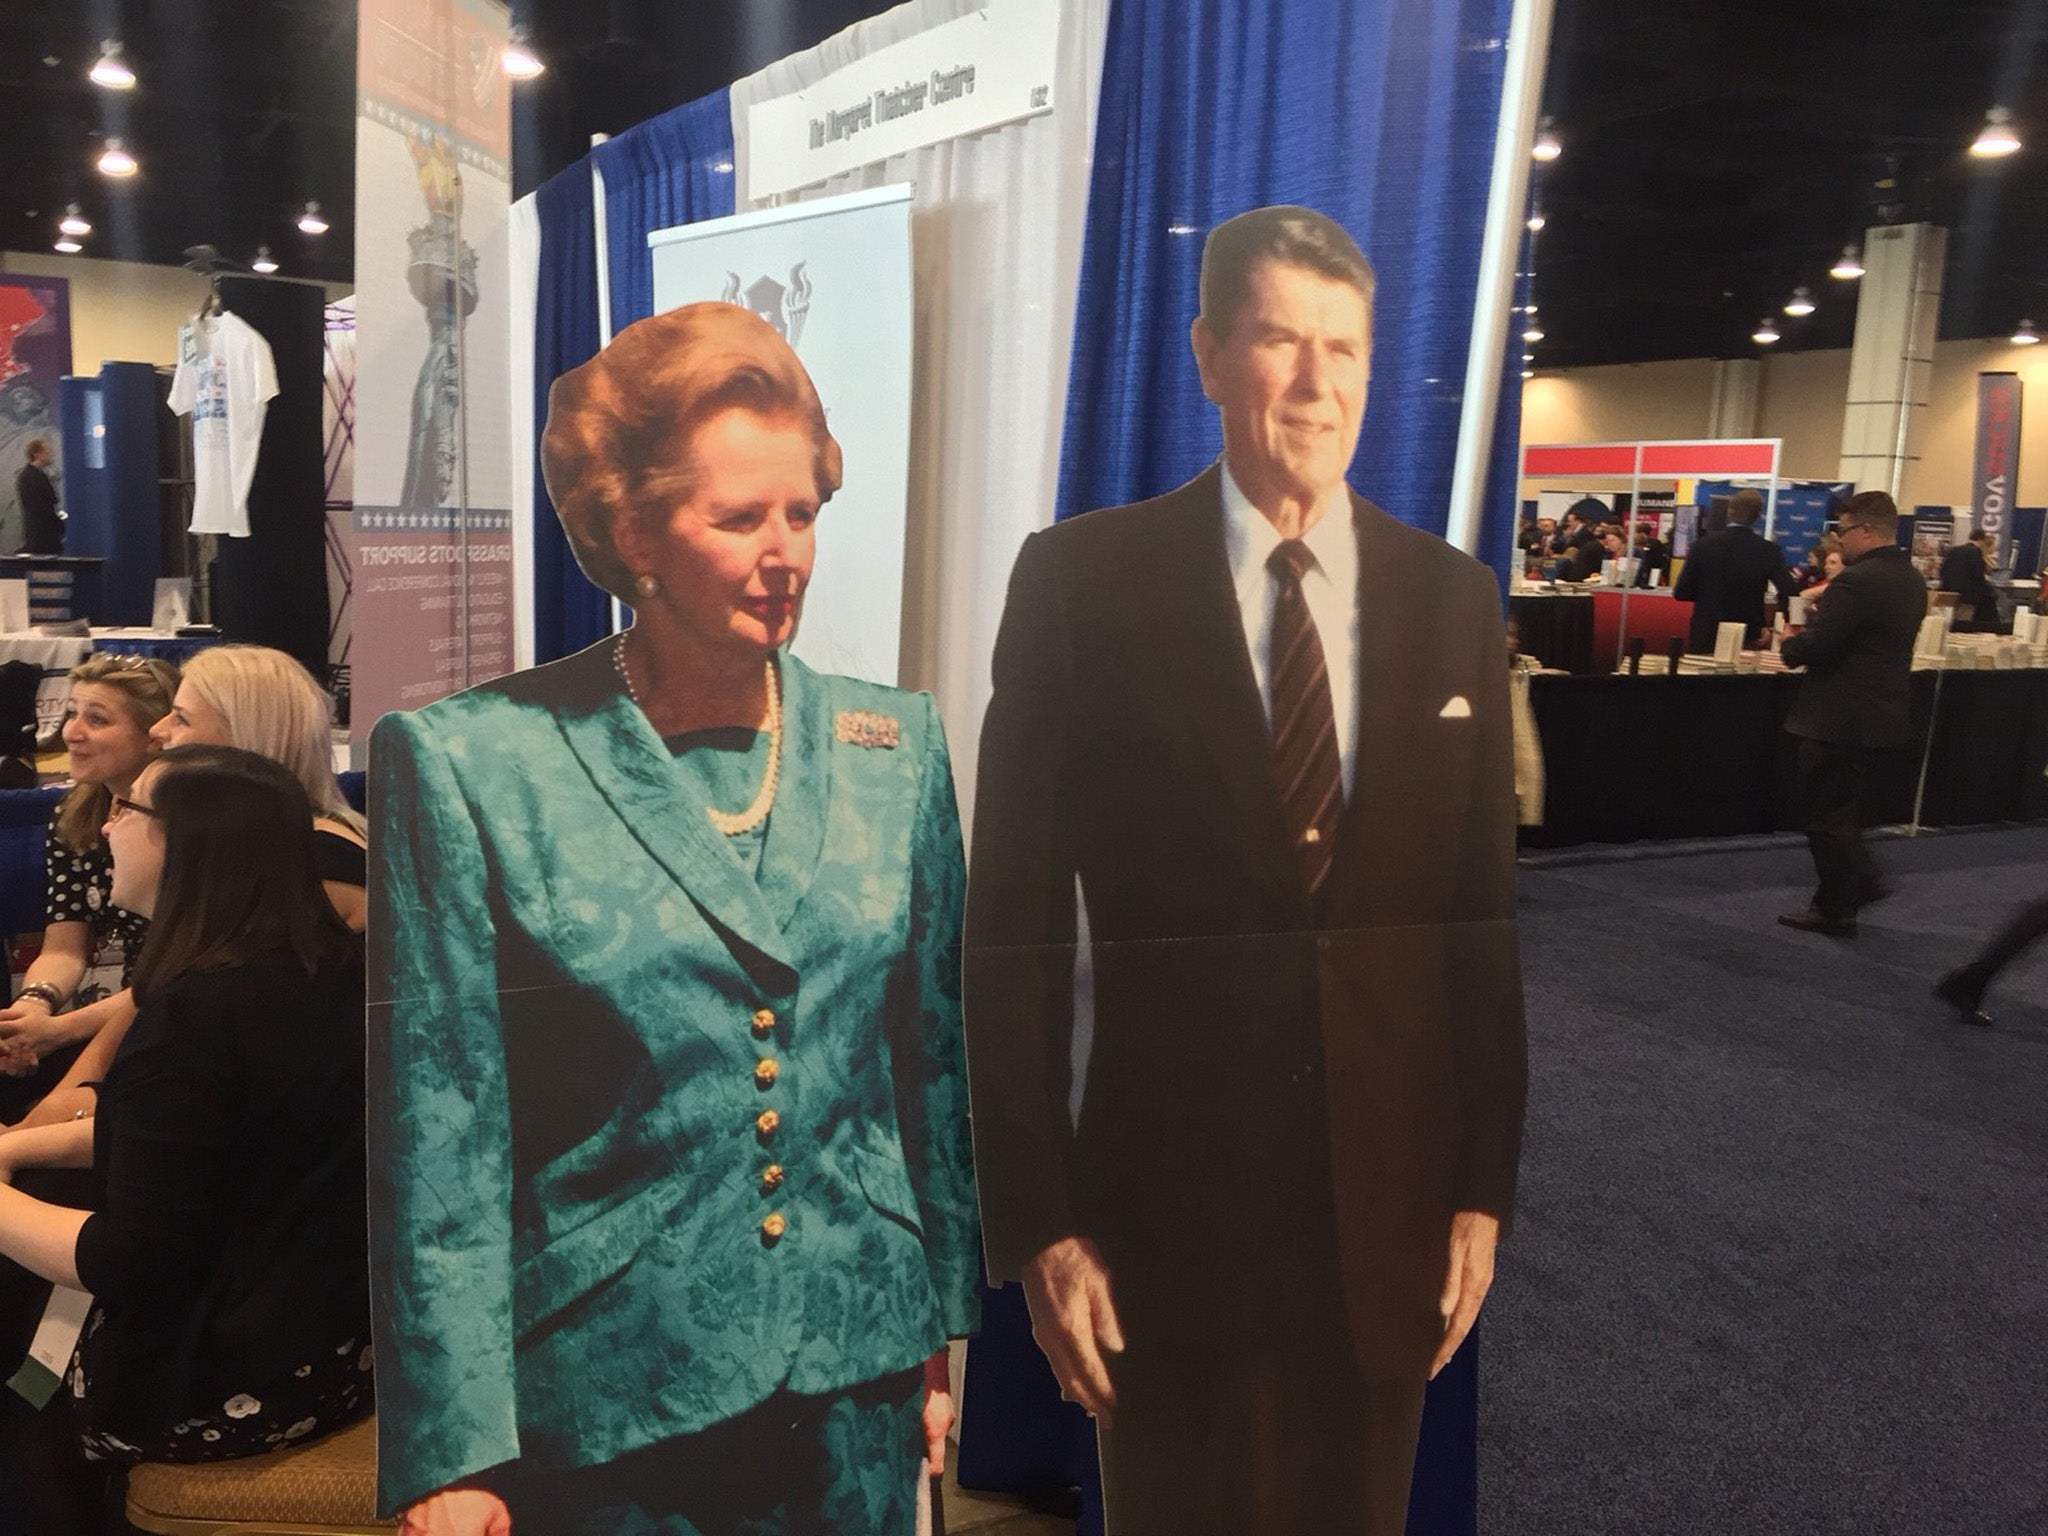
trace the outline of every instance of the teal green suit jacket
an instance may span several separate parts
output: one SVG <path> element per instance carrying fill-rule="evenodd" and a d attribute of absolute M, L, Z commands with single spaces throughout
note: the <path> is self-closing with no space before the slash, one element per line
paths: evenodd
<path fill-rule="evenodd" d="M 447 1483 L 517 1459 L 527 1469 L 587 1466 L 736 1416 L 780 1389 L 820 1395 L 914 1366 L 977 1322 L 977 1223 L 959 1006 L 959 944 L 965 865 L 944 733 L 930 698 L 814 672 L 784 656 L 784 765 L 756 876 L 682 791 L 673 760 L 598 648 L 379 722 L 372 749 L 371 1197 L 382 1507 L 393 1510 Z"/>

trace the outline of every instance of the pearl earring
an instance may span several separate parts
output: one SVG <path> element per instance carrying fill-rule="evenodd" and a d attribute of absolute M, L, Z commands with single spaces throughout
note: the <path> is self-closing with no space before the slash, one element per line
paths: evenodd
<path fill-rule="evenodd" d="M 641 599 L 651 599 L 660 592 L 660 583 L 652 573 L 641 573 L 634 578 L 634 590 Z"/>

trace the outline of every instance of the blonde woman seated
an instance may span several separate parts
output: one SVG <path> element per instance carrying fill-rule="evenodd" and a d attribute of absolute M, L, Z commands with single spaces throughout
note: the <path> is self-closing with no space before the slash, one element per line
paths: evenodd
<path fill-rule="evenodd" d="M 41 953 L 29 966 L 20 996 L 0 1012 L 0 1070 L 15 1078 L 30 1078 L 43 1065 L 52 1076 L 64 1070 L 60 1055 L 81 1045 L 109 1017 L 133 1014 L 125 1002 L 112 1011 L 84 1008 L 100 995 L 92 973 L 118 969 L 121 989 L 139 955 L 148 922 L 113 900 L 111 859 L 101 830 L 114 799 L 128 794 L 136 778 L 159 751 L 149 728 L 169 710 L 180 680 L 177 667 L 153 658 L 98 654 L 72 669 L 63 732 L 74 783 L 53 814 L 46 854 L 47 924 Z M 49 1088 L 47 1080 L 10 1084 L 0 1094 L 0 1121 L 13 1120 Z"/>
<path fill-rule="evenodd" d="M 147 735 L 156 749 L 195 745 L 231 746 L 256 753 L 284 766 L 300 784 L 312 807 L 317 868 L 330 903 L 351 931 L 362 932 L 366 915 L 364 821 L 345 801 L 331 767 L 331 704 L 326 694 L 298 662 L 279 650 L 231 644 L 195 654 Z M 16 1035 L 21 1046 L 39 1053 L 50 1048 L 43 1041 L 91 1041 L 55 1089 L 22 1120 L 23 1126 L 56 1123 L 93 1108 L 95 1089 L 134 1015 L 133 997 L 125 990 L 95 1006 L 31 1023 Z"/>

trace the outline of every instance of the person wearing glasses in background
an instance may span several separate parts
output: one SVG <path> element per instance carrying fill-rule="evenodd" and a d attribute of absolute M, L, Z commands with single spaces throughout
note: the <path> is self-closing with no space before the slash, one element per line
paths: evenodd
<path fill-rule="evenodd" d="M 110 800 L 103 826 L 114 900 L 152 923 L 149 948 L 133 971 L 139 1010 L 107 1074 L 97 1114 L 0 1137 L 0 1261 L 94 1297 L 54 1405 L 39 1413 L 0 1392 L 0 1478 L 25 1492 L 38 1536 L 86 1536 L 104 1529 L 105 1468 L 137 1461 L 204 1462 L 249 1456 L 311 1441 L 363 1417 L 371 1408 L 364 1148 L 364 1001 L 360 940 L 345 928 L 319 886 L 309 800 L 291 772 L 236 748 L 184 747 L 166 753 Z M 91 1170 L 87 1201 L 57 1203 L 9 1186 L 23 1169 Z"/>
<path fill-rule="evenodd" d="M 1896 544 L 1898 509 L 1889 494 L 1867 491 L 1849 499 L 1839 512 L 1838 536 L 1845 569 L 1829 583 L 1826 599 L 1811 610 L 1804 630 L 1786 642 L 1781 653 L 1787 667 L 1806 670 L 1785 729 L 1799 740 L 1797 767 L 1800 804 L 1818 883 L 1807 909 L 1779 916 L 1781 925 L 1834 937 L 1854 937 L 1858 910 L 1890 894 L 1890 886 L 1862 838 L 1866 779 L 1878 755 L 1910 743 L 1909 685 L 1912 651 L 1927 608 L 1927 587 L 1907 552 Z"/>

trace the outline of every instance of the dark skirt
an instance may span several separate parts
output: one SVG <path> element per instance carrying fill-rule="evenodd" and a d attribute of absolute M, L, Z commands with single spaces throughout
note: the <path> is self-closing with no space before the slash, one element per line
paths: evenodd
<path fill-rule="evenodd" d="M 736 1419 L 635 1451 L 601 1466 L 546 1473 L 509 1470 L 485 1477 L 511 1508 L 515 1530 L 568 1536 L 913 1536 L 925 1453 L 923 1372 L 914 1369 L 819 1398 L 781 1392 Z"/>

